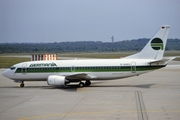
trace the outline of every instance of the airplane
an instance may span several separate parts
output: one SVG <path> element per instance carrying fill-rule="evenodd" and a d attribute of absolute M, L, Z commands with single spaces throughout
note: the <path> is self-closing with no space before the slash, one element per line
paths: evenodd
<path fill-rule="evenodd" d="M 165 67 L 174 57 L 169 57 L 163 58 L 164 53 L 170 26 L 168 25 L 161 26 L 152 39 L 150 39 L 143 49 L 138 53 L 123 58 L 115 59 L 98 59 L 80 60 L 74 59 L 76 60 L 64 60 L 42 61 L 36 61 L 22 62 L 14 65 L 8 69 L 3 72 L 2 75 L 17 82 L 20 82 L 20 87 L 25 87 L 24 81 L 47 81 L 47 85 L 58 86 L 66 86 L 71 83 L 75 82 L 79 83 L 79 87 L 90 86 L 92 81 L 99 80 L 111 80 L 124 78 L 129 77 L 136 76 L 158 69 Z"/>

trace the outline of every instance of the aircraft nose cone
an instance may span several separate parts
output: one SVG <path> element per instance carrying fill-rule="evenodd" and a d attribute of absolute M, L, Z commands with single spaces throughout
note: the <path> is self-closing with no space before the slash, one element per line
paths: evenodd
<path fill-rule="evenodd" d="M 8 70 L 5 70 L 2 74 L 3 76 L 8 78 L 9 77 Z"/>

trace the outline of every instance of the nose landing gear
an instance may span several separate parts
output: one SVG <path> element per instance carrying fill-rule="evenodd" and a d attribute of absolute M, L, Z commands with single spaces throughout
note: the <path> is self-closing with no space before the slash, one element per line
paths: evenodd
<path fill-rule="evenodd" d="M 24 87 L 25 86 L 24 81 L 21 81 L 21 84 L 19 84 L 19 87 Z"/>

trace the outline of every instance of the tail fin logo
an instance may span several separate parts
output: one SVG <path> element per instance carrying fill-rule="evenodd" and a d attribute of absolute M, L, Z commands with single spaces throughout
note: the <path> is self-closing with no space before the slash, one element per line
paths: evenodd
<path fill-rule="evenodd" d="M 163 42 L 160 38 L 155 38 L 151 41 L 151 45 L 152 49 L 157 50 L 161 50 L 159 49 L 163 50 L 164 49 Z"/>

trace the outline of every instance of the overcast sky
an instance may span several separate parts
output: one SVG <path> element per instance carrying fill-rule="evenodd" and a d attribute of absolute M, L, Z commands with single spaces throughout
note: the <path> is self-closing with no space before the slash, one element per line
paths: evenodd
<path fill-rule="evenodd" d="M 180 0 L 0 0 L 0 43 L 9 42 L 53 42 L 76 41 L 96 41 L 111 42 L 111 36 L 114 36 L 115 41 L 128 40 L 142 38 L 151 38 L 159 28 L 162 25 L 170 25 L 170 31 L 169 38 L 180 38 Z"/>

